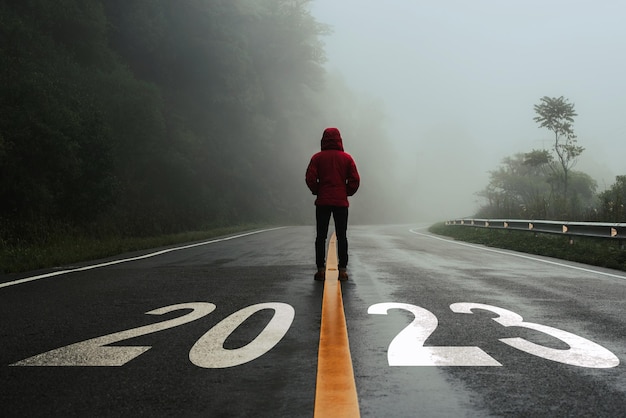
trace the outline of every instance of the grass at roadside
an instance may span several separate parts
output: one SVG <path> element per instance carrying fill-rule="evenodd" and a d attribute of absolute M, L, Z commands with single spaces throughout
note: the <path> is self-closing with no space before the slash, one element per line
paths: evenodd
<path fill-rule="evenodd" d="M 468 226 L 454 225 L 446 225 L 441 222 L 430 227 L 429 231 L 436 234 L 450 237 L 462 241 L 481 244 L 488 246 L 552 257 L 603 267 L 626 271 L 626 250 L 620 249 L 616 240 L 583 237 L 575 237 L 571 245 L 568 238 L 563 236 L 549 234 L 533 233 L 524 231 L 491 229 Z"/>
<path fill-rule="evenodd" d="M 129 237 L 111 237 L 99 239 L 87 236 L 61 236 L 39 245 L 0 245 L 0 273 L 14 273 L 61 266 L 79 262 L 109 257 L 129 252 L 203 240 L 249 230 L 259 229 L 266 226 L 250 224 L 236 226 L 215 228 L 203 231 L 196 231 L 167 235 L 137 238 Z"/>

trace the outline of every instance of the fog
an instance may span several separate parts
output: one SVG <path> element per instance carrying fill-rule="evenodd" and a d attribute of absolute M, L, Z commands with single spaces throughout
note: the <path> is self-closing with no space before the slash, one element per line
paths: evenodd
<path fill-rule="evenodd" d="M 2 48 L 0 147 L 0 242 L 38 242 L 55 228 L 64 237 L 66 224 L 91 236 L 95 232 L 145 236 L 248 223 L 314 224 L 314 197 L 305 185 L 304 172 L 327 126 L 340 128 L 346 150 L 355 158 L 362 180 L 358 193 L 351 199 L 350 222 L 364 224 L 435 221 L 481 213 L 490 216 L 567 217 L 601 221 L 622 219 L 620 197 L 611 196 L 616 176 L 626 174 L 623 112 L 626 107 L 624 2 L 462 0 L 433 2 L 401 0 L 267 0 L 163 2 L 93 1 L 87 6 L 50 9 L 47 2 L 9 2 L 0 9 L 0 39 L 11 40 Z M 552 146 L 553 133 L 536 125 L 534 108 L 543 96 L 564 98 L 575 106 L 574 131 L 585 150 L 575 168 L 594 179 L 578 174 L 578 189 L 550 172 L 540 179 L 523 174 L 513 179 L 528 187 L 501 187 L 489 194 L 489 208 L 476 195 L 486 188 L 503 159 Z M 593 199 L 605 188 L 610 189 L 601 204 Z"/>
<path fill-rule="evenodd" d="M 564 0 L 511 2 L 491 0 L 425 2 L 392 0 L 388 2 L 369 0 L 313 0 L 310 11 L 318 21 L 330 25 L 332 33 L 324 37 L 328 74 L 345 82 L 354 95 L 345 99 L 375 104 L 384 124 L 378 128 L 390 145 L 388 154 L 381 155 L 376 166 L 361 167 L 364 194 L 376 194 L 368 185 L 368 178 L 377 178 L 394 191 L 397 202 L 382 202 L 380 207 L 366 209 L 384 212 L 391 206 L 401 209 L 403 219 L 439 220 L 472 215 L 480 205 L 475 194 L 487 185 L 490 171 L 495 169 L 504 157 L 541 148 L 550 148 L 553 135 L 533 122 L 534 107 L 542 96 L 564 97 L 574 104 L 577 114 L 574 125 L 579 144 L 585 148 L 575 169 L 586 172 L 598 182 L 599 191 L 611 185 L 617 175 L 626 174 L 626 140 L 626 120 L 622 117 L 626 106 L 626 60 L 623 53 L 626 49 L 625 3 L 615 1 L 597 2 Z M 346 115 L 327 115 L 323 123 L 339 126 L 344 136 L 346 151 L 352 153 L 359 165 L 359 155 L 376 152 L 377 142 L 360 140 L 353 126 L 340 126 Z M 357 194 L 354 199 L 354 211 L 363 211 Z"/>

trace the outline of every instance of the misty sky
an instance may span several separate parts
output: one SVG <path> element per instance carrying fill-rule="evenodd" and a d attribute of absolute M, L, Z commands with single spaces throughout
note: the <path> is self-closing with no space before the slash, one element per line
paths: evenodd
<path fill-rule="evenodd" d="M 551 134 L 533 121 L 535 105 L 542 96 L 563 96 L 573 103 L 578 114 L 573 125 L 580 144 L 586 148 L 576 168 L 586 172 L 597 180 L 601 190 L 613 183 L 615 175 L 626 174 L 626 24 L 626 1 L 523 0 L 457 0 L 431 1 L 405 0 L 313 0 L 311 10 L 318 21 L 331 25 L 333 33 L 325 38 L 328 71 L 341 73 L 351 88 L 360 93 L 383 101 L 387 116 L 385 130 L 406 159 L 407 170 L 418 170 L 420 190 L 437 199 L 437 190 L 451 187 L 471 200 L 473 193 L 483 188 L 488 180 L 488 171 L 496 168 L 504 156 L 550 146 Z M 439 185 L 428 184 L 426 168 L 441 177 Z M 452 177 L 443 175 L 452 170 Z M 453 212 L 458 216 L 469 214 Z"/>

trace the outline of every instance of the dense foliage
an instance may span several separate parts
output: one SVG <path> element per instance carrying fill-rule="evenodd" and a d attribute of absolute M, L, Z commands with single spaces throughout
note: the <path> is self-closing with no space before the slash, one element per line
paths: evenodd
<path fill-rule="evenodd" d="M 604 220 L 611 222 L 626 222 L 626 175 L 616 176 L 616 182 L 608 189 L 599 194 L 599 217 Z"/>
<path fill-rule="evenodd" d="M 626 175 L 617 176 L 614 184 L 604 191 L 597 193 L 597 182 L 589 175 L 581 171 L 572 170 L 568 175 L 568 198 L 565 204 L 562 195 L 555 192 L 554 178 L 551 174 L 550 170 L 528 163 L 529 154 L 520 153 L 513 156 L 504 158 L 500 166 L 495 170 L 490 171 L 490 183 L 477 194 L 486 201 L 475 216 L 483 218 L 540 219 L 610 222 L 626 222 Z"/>
<path fill-rule="evenodd" d="M 568 204 L 564 205 L 562 195 L 556 192 L 557 185 L 551 170 L 542 166 L 528 163 L 530 154 L 519 154 L 504 158 L 500 166 L 496 170 L 490 171 L 490 183 L 478 194 L 488 202 L 479 210 L 479 217 L 493 218 L 581 220 L 598 218 L 596 189 L 598 183 L 585 173 L 580 171 L 571 171 L 568 175 Z"/>
<path fill-rule="evenodd" d="M 50 233 L 141 236 L 248 222 L 303 222 L 312 212 L 312 200 L 304 187 L 303 173 L 311 153 L 319 148 L 319 138 L 329 114 L 347 114 L 335 122 L 346 129 L 357 106 L 327 99 L 330 90 L 323 67 L 324 53 L 320 37 L 330 30 L 310 16 L 307 0 L 36 0 L 0 1 L 0 231 L 0 243 L 45 241 Z M 365 150 L 367 138 L 352 148 Z M 349 130 L 359 132 L 359 123 L 353 123 Z M 376 124 L 375 117 L 357 119 Z"/>

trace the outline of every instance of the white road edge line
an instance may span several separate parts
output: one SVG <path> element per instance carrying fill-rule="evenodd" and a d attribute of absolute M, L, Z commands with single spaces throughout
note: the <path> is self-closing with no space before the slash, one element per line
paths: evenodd
<path fill-rule="evenodd" d="M 222 238 L 207 241 L 178 247 L 171 248 L 131 258 L 121 259 L 99 264 L 80 267 L 66 270 L 56 271 L 40 275 L 28 277 L 4 283 L 0 283 L 0 288 L 7 287 L 33 281 L 74 272 L 99 268 L 122 263 L 144 259 L 164 254 L 171 252 L 224 241 L 230 240 L 256 234 L 281 229 L 286 227 L 278 227 L 274 228 L 259 230 Z"/>
<path fill-rule="evenodd" d="M 508 255 L 549 264 L 586 272 L 597 274 L 619 279 L 626 280 L 626 276 L 608 273 L 596 270 L 579 267 L 563 263 L 556 262 L 522 254 L 489 248 L 458 241 L 448 238 L 439 237 L 434 235 L 417 232 L 417 229 L 424 229 L 428 227 L 421 227 L 408 230 L 411 233 L 456 244 L 473 248 L 485 251 L 488 251 L 500 254 Z"/>

